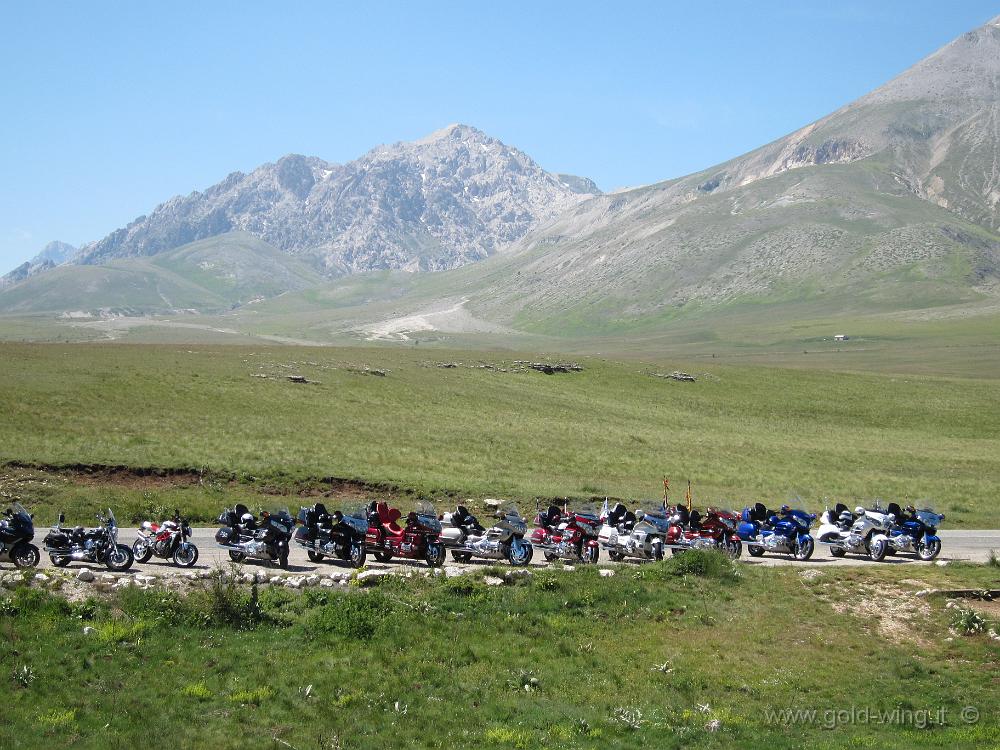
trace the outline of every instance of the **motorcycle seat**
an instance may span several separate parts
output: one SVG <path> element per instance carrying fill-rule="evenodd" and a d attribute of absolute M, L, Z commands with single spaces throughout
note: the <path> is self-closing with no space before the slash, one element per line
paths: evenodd
<path fill-rule="evenodd" d="M 402 535 L 402 529 L 397 522 L 401 516 L 401 512 L 395 508 L 390 509 L 386 503 L 382 502 L 377 504 L 376 508 L 381 525 L 390 533 L 395 536 Z"/>

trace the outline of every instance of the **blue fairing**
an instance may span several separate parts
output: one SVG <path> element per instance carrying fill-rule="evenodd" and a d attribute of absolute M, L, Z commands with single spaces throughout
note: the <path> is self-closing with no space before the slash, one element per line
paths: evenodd
<path fill-rule="evenodd" d="M 745 520 L 738 525 L 737 532 L 738 535 L 742 540 L 746 541 L 755 539 L 761 529 L 756 522 Z"/>

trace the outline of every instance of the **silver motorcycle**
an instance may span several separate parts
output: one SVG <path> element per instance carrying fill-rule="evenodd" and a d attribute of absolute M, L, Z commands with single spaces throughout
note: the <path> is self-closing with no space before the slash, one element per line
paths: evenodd
<path fill-rule="evenodd" d="M 857 506 L 853 513 L 843 504 L 838 503 L 834 509 L 827 508 L 822 515 L 816 537 L 818 542 L 830 546 L 830 554 L 834 557 L 843 557 L 848 553 L 866 555 L 873 561 L 880 561 L 884 559 L 889 548 L 887 535 L 892 524 L 889 514 L 876 506 L 873 510 Z"/>
<path fill-rule="evenodd" d="M 638 510 L 633 514 L 621 503 L 617 503 L 603 519 L 604 523 L 599 533 L 598 540 L 610 559 L 617 562 L 629 558 L 644 560 L 662 560 L 664 555 L 665 537 L 670 525 L 669 519 L 662 507 L 649 511 Z"/>
<path fill-rule="evenodd" d="M 532 545 L 523 538 L 528 528 L 526 522 L 513 504 L 506 504 L 495 512 L 493 525 L 486 529 L 465 506 L 458 506 L 456 511 L 444 514 L 441 518 L 442 527 L 440 537 L 446 549 L 450 550 L 453 558 L 458 562 L 467 562 L 474 557 L 492 560 L 506 560 L 515 567 L 529 565 L 533 555 Z"/>

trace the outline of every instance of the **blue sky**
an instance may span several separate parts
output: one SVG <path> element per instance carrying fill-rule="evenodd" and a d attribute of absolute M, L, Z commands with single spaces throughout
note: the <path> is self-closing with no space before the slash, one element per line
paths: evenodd
<path fill-rule="evenodd" d="M 77 244 L 104 236 L 173 195 L 207 187 L 235 169 L 245 171 L 292 151 L 347 162 L 378 144 L 415 138 L 453 122 L 469 123 L 528 153 L 547 169 L 590 176 L 605 189 L 659 181 L 704 168 L 781 136 L 873 89 L 960 34 L 1000 13 L 1000 2 L 899 0 L 872 2 L 381 2 L 362 3 L 143 2 L 7 2 L 0 7 L 0 274 L 20 263 L 54 238 Z"/>

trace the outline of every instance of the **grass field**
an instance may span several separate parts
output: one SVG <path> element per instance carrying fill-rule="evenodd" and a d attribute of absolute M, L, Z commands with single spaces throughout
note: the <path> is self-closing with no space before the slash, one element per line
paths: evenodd
<path fill-rule="evenodd" d="M 957 615 L 939 599 L 914 597 L 917 587 L 984 587 L 996 579 L 996 567 L 964 565 L 921 568 L 916 580 L 896 571 L 840 570 L 803 577 L 801 569 L 762 569 L 733 564 L 715 553 L 692 553 L 641 568 L 620 567 L 613 578 L 599 577 L 597 569 L 541 572 L 513 586 L 487 587 L 480 577 L 390 579 L 370 590 L 293 592 L 263 585 L 255 604 L 249 591 L 218 584 L 182 598 L 166 590 L 127 591 L 106 599 L 70 602 L 34 587 L 0 591 L 0 629 L 8 647 L 0 651 L 0 676 L 6 688 L 0 742 L 4 748 L 69 747 L 360 748 L 405 747 L 564 748 L 694 747 L 795 748 L 988 748 L 1000 744 L 995 682 L 1000 647 L 985 634 L 948 632 Z M 837 719 L 858 711 L 894 713 L 901 718 L 884 722 Z M 772 712 L 815 709 L 816 717 L 797 724 Z M 977 723 L 962 722 L 959 711 L 969 705 L 979 710 Z"/>
<path fill-rule="evenodd" d="M 398 494 L 471 497 L 503 496 L 529 502 L 536 497 L 658 497 L 663 475 L 671 476 L 677 498 L 686 479 L 693 480 L 695 503 L 739 507 L 755 499 L 777 502 L 800 496 L 805 507 L 820 510 L 827 501 L 924 500 L 947 514 L 947 526 L 994 527 L 1000 525 L 997 478 L 1000 474 L 1000 390 L 995 379 L 849 373 L 727 365 L 704 361 L 609 361 L 595 357 L 580 359 L 584 371 L 558 375 L 512 371 L 517 355 L 408 349 L 4 344 L 0 345 L 0 462 L 21 462 L 52 468 L 94 464 L 207 472 L 210 481 L 183 488 L 74 482 L 46 472 L 32 480 L 10 468 L 0 473 L 0 489 L 44 510 L 68 505 L 89 511 L 114 499 L 127 517 L 138 509 L 180 506 L 200 520 L 213 519 L 222 500 L 274 486 L 292 492 L 325 477 L 354 479 Z M 698 382 L 683 383 L 651 376 L 676 369 L 691 370 Z M 288 373 L 319 381 L 305 386 L 286 381 Z"/>

